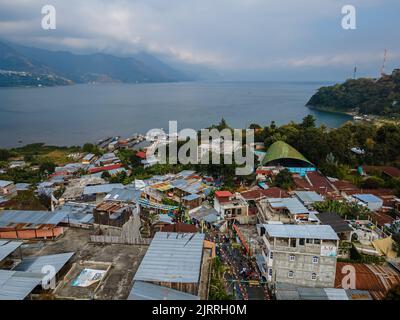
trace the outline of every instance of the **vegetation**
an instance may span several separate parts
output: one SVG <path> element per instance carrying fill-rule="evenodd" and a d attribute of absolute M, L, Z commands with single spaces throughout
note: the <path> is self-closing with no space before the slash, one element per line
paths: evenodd
<path fill-rule="evenodd" d="M 394 242 L 393 249 L 397 254 L 398 257 L 400 257 L 400 233 L 395 233 L 397 234 L 393 234 L 392 238 Z"/>
<path fill-rule="evenodd" d="M 314 203 L 315 209 L 320 212 L 328 212 L 335 213 L 344 218 L 348 220 L 352 220 L 361 219 L 359 220 L 369 219 L 370 215 L 370 212 L 368 208 L 361 206 L 356 203 L 341 202 L 334 200 L 326 200 L 326 201 Z"/>
<path fill-rule="evenodd" d="M 1 162 L 6 161 L 11 157 L 11 155 L 9 151 L 5 149 L 0 149 L 0 160 Z"/>
<path fill-rule="evenodd" d="M 275 187 L 276 186 L 279 187 L 283 189 L 288 190 L 292 189 L 295 185 L 292 175 L 289 170 L 285 169 L 284 169 L 277 174 L 273 182 Z"/>
<path fill-rule="evenodd" d="M 209 299 L 212 300 L 232 300 L 234 299 L 233 295 L 227 293 L 226 285 L 224 276 L 227 271 L 227 267 L 223 263 L 219 257 L 215 257 L 212 263 L 212 273 L 211 271 L 212 277 L 210 282 Z"/>
<path fill-rule="evenodd" d="M 345 83 L 327 87 L 320 88 L 316 94 L 312 96 L 307 105 L 318 108 L 327 109 L 340 112 L 357 111 L 363 114 L 371 114 L 383 116 L 400 117 L 400 70 L 394 70 L 392 74 L 381 78 L 377 80 L 364 78 L 347 80 Z"/>
<path fill-rule="evenodd" d="M 385 298 L 385 300 L 394 300 L 399 301 L 400 299 L 400 285 L 396 285 L 396 286 L 390 289 L 387 294 Z"/>
<path fill-rule="evenodd" d="M 338 128 L 334 129 L 329 129 L 324 126 L 317 127 L 312 116 L 307 116 L 301 123 L 297 124 L 292 122 L 288 124 L 278 127 L 274 122 L 260 130 L 255 132 L 255 142 L 264 142 L 267 148 L 273 143 L 277 141 L 284 141 L 296 149 L 310 161 L 319 167 L 322 171 L 330 176 L 341 178 L 345 175 L 348 167 L 353 167 L 364 164 L 367 165 L 392 165 L 400 167 L 400 126 L 389 124 L 385 124 L 379 127 L 369 123 L 355 123 L 349 122 Z M 355 147 L 360 148 L 366 152 L 362 155 L 355 154 L 351 149 Z"/>
<path fill-rule="evenodd" d="M 382 264 L 385 262 L 385 258 L 383 257 L 368 255 L 360 253 L 355 247 L 353 244 L 350 250 L 350 258 L 348 259 L 342 259 L 338 258 L 339 263 L 340 262 L 357 263 L 374 264 Z"/>
<path fill-rule="evenodd" d="M 39 183 L 42 179 L 42 175 L 40 171 L 38 170 L 33 170 L 29 168 L 12 168 L 14 169 L 10 169 L 4 174 L 0 174 L 0 180 L 5 180 L 12 181 L 15 183 L 28 183 L 32 184 Z"/>
<path fill-rule="evenodd" d="M 32 190 L 18 192 L 17 196 L 14 197 L 10 200 L 3 204 L 4 209 L 7 210 L 48 210 L 48 202 L 44 199 L 40 199 L 36 196 Z"/>

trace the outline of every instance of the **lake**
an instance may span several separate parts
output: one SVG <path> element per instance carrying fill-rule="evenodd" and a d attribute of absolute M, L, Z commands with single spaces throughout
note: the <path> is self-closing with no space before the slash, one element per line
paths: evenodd
<path fill-rule="evenodd" d="M 278 124 L 284 124 L 292 121 L 299 121 L 308 114 L 314 114 L 318 123 L 333 127 L 339 126 L 350 118 L 345 115 L 321 112 L 308 109 L 304 105 L 316 90 L 327 83 L 306 82 L 288 83 L 258 82 L 186 82 L 184 83 L 137 84 L 103 84 L 42 88 L 0 88 L 0 147 L 13 147 L 30 143 L 39 142 L 56 145 L 80 145 L 86 142 L 94 142 L 108 136 L 129 136 L 135 133 L 144 133 L 153 128 L 163 128 L 168 131 L 168 120 L 178 120 L 178 129 L 189 128 L 200 129 L 219 122 L 222 117 L 233 127 L 243 128 L 253 123 L 267 125 L 273 120 Z"/>

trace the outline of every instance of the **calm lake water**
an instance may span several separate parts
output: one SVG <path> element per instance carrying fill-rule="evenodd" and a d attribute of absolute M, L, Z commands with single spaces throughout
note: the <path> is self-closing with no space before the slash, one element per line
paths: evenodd
<path fill-rule="evenodd" d="M 223 116 L 232 127 L 242 128 L 252 123 L 263 125 L 269 124 L 273 120 L 280 124 L 285 124 L 292 120 L 299 121 L 308 114 L 314 114 L 319 124 L 323 123 L 330 127 L 336 127 L 349 120 L 347 116 L 310 110 L 304 106 L 307 101 L 318 88 L 326 83 L 223 82 L 219 83 L 205 82 L 192 82 L 190 83 L 78 85 L 62 87 L 42 88 L 0 88 L 0 147 L 11 147 L 36 142 L 58 145 L 80 145 L 86 142 L 95 142 L 99 139 L 109 136 L 128 136 L 134 133 L 145 133 L 152 128 L 163 128 L 168 131 L 168 120 L 178 120 L 178 129 L 189 128 L 200 129 L 220 121 Z"/>

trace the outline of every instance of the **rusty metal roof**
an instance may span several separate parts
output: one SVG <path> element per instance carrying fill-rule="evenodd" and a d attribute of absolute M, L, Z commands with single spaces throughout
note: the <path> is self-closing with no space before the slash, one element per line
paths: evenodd
<path fill-rule="evenodd" d="M 400 273 L 388 266 L 383 266 L 366 264 L 348 263 L 338 262 L 337 265 L 336 271 L 335 288 L 342 288 L 342 281 L 347 273 L 342 274 L 342 268 L 347 265 L 349 265 L 355 268 L 356 278 L 356 290 L 365 290 L 370 291 L 371 295 L 376 299 L 380 299 L 384 297 L 387 291 L 397 284 L 400 284 Z"/>

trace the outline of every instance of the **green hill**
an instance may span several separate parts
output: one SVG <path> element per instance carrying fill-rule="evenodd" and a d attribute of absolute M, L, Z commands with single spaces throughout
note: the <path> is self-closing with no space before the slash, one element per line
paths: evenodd
<path fill-rule="evenodd" d="M 386 75 L 378 79 L 362 78 L 354 80 L 348 80 L 342 84 L 337 84 L 333 86 L 321 87 L 311 98 L 306 105 L 312 108 L 340 112 L 357 112 L 363 114 L 369 114 L 383 116 L 400 116 L 400 69 L 395 69 L 391 75 Z"/>

